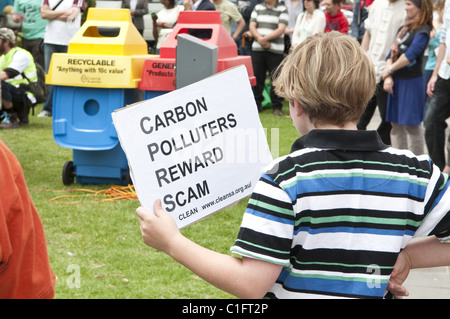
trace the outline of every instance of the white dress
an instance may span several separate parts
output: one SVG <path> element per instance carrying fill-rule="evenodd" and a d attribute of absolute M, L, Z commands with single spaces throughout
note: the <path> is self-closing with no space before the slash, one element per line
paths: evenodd
<path fill-rule="evenodd" d="M 157 13 L 158 18 L 157 22 L 167 23 L 172 25 L 177 21 L 179 13 L 184 10 L 184 7 L 180 5 L 176 5 L 174 8 L 170 9 L 164 8 Z M 159 36 L 157 40 L 157 49 L 159 49 L 167 37 L 172 31 L 172 28 L 161 28 L 159 32 Z"/>
<path fill-rule="evenodd" d="M 292 45 L 295 46 L 302 42 L 308 37 L 312 35 L 320 32 L 324 32 L 326 21 L 324 13 L 320 9 L 315 9 L 310 19 L 307 19 L 307 13 L 309 12 L 305 11 L 298 15 L 292 36 Z"/>

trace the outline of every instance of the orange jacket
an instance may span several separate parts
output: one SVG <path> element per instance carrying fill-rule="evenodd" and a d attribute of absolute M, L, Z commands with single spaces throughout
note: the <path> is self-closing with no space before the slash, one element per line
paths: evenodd
<path fill-rule="evenodd" d="M 0 143 L 0 299 L 8 298 L 21 299 L 54 298 L 55 276 L 49 262 L 46 240 L 42 223 L 30 196 L 22 169 L 20 164 L 15 156 L 1 140 Z"/>

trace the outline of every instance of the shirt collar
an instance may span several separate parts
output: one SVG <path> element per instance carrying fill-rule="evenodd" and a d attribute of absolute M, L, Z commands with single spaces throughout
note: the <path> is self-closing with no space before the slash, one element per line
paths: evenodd
<path fill-rule="evenodd" d="M 347 151 L 377 151 L 386 149 L 388 146 L 384 144 L 376 131 L 346 130 L 327 130 L 317 129 L 309 132 L 308 134 L 301 137 L 295 141 L 291 149 L 291 152 L 308 147 L 327 149 L 333 149 Z"/>
<path fill-rule="evenodd" d="M 203 0 L 199 0 L 193 4 L 192 9 L 193 10 L 195 11 L 199 6 L 202 1 Z"/>

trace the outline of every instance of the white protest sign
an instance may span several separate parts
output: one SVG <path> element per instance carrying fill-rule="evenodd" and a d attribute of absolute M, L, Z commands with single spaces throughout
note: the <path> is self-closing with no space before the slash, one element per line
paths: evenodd
<path fill-rule="evenodd" d="M 209 215 L 251 194 L 252 191 L 262 172 L 263 167 L 272 161 L 265 133 L 262 127 L 245 66 L 239 66 L 164 95 L 117 110 L 112 115 L 121 145 L 127 157 L 134 186 L 141 205 L 152 212 L 155 199 L 161 199 L 163 208 L 173 217 L 180 229 Z"/>

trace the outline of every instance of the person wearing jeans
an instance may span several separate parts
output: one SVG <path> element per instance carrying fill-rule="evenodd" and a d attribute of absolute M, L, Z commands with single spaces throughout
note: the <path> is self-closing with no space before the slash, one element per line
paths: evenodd
<path fill-rule="evenodd" d="M 438 77 L 434 87 L 434 93 L 427 108 L 427 111 L 424 119 L 425 135 L 425 139 L 429 155 L 435 164 L 443 171 L 448 165 L 445 158 L 445 130 L 447 126 L 446 119 L 450 117 L 450 108 L 448 107 L 450 103 L 450 79 L 446 79 Z M 450 155 L 450 150 L 447 146 L 447 151 Z"/>
<path fill-rule="evenodd" d="M 446 162 L 445 151 L 445 130 L 447 126 L 446 119 L 450 117 L 449 102 L 450 104 L 450 65 L 448 59 L 450 52 L 450 33 L 448 29 L 450 25 L 450 1 L 446 1 L 444 9 L 443 24 L 440 38 L 440 42 L 436 64 L 430 79 L 427 85 L 427 95 L 431 98 L 427 108 L 424 120 L 425 136 L 425 140 L 428 150 L 429 156 L 438 167 L 446 173 L 450 173 L 450 163 Z M 448 152 L 450 155 L 450 148 Z"/>
<path fill-rule="evenodd" d="M 51 44 L 47 43 L 44 43 L 44 56 L 45 70 L 48 75 L 52 54 L 55 53 L 67 53 L 68 47 L 69 46 Z M 48 85 L 48 96 L 47 100 L 43 103 L 43 109 L 39 115 L 38 113 L 38 117 L 51 117 L 52 115 L 53 96 L 54 86 L 52 85 Z"/>

